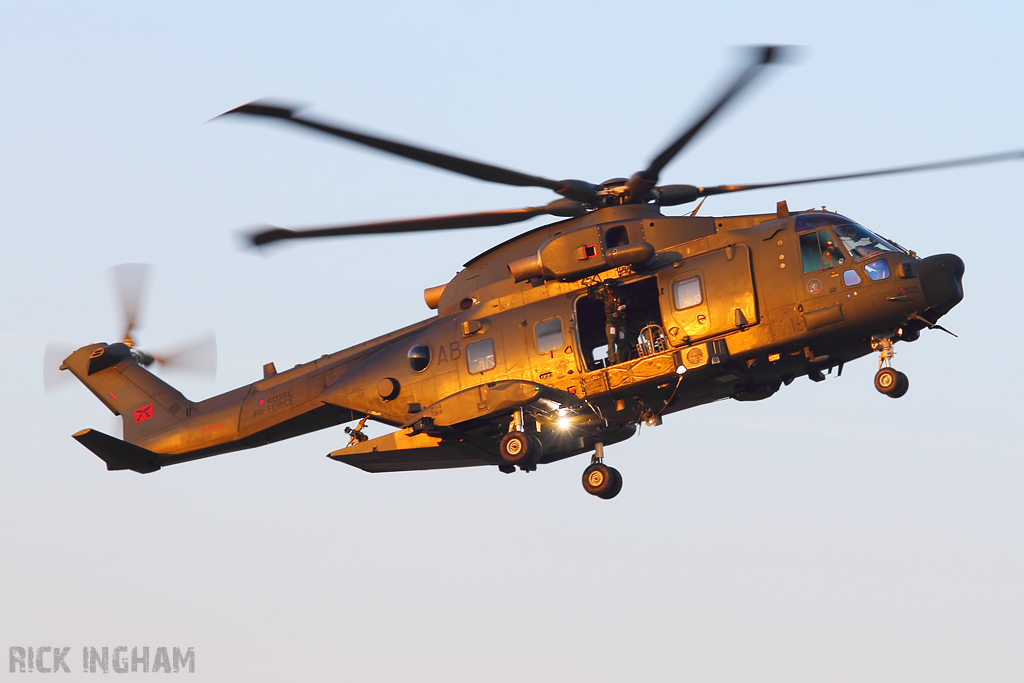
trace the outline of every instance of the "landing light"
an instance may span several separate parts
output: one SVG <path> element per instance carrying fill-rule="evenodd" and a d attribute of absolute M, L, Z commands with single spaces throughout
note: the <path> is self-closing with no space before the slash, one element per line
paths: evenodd
<path fill-rule="evenodd" d="M 561 417 L 558 421 L 558 425 L 560 429 L 565 430 L 569 428 L 570 424 L 570 420 L 566 417 Z"/>

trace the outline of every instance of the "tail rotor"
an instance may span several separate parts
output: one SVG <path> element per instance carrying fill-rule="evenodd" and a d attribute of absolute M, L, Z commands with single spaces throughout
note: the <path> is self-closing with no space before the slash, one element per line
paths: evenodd
<path fill-rule="evenodd" d="M 185 371 L 212 377 L 216 375 L 217 359 L 216 340 L 212 332 L 197 337 L 173 347 L 151 352 L 137 347 L 134 335 L 140 324 L 140 316 L 152 266 L 140 263 L 127 263 L 110 268 L 110 275 L 124 322 L 122 343 L 129 348 L 135 361 L 145 367 L 155 363 L 163 368 Z M 49 342 L 44 355 L 43 381 L 44 389 L 48 394 L 72 382 L 71 374 L 61 372 L 63 362 L 76 348 L 65 342 Z"/>

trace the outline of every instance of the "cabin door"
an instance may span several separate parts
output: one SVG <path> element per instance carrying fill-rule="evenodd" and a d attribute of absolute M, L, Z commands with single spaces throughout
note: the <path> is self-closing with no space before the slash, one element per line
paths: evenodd
<path fill-rule="evenodd" d="M 686 259 L 659 274 L 662 311 L 668 338 L 672 346 L 685 346 L 700 340 L 747 328 L 759 322 L 753 279 L 750 252 L 746 245 L 735 245 Z"/>

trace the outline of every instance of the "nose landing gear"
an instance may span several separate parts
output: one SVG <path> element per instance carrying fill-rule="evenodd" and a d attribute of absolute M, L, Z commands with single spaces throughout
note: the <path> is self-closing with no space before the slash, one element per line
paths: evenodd
<path fill-rule="evenodd" d="M 622 488 L 622 476 L 616 469 L 603 464 L 603 443 L 599 442 L 595 444 L 595 452 L 590 466 L 585 469 L 582 480 L 584 489 L 590 494 L 606 500 L 616 497 Z"/>
<path fill-rule="evenodd" d="M 905 374 L 891 367 L 891 361 L 894 354 L 892 337 L 888 336 L 871 339 L 872 349 L 879 352 L 879 368 L 874 379 L 874 384 L 877 391 L 892 398 L 899 398 L 905 395 L 909 388 L 909 380 Z"/>

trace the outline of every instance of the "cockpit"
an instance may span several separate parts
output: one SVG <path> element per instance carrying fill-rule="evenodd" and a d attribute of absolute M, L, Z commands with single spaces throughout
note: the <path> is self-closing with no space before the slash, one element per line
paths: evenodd
<path fill-rule="evenodd" d="M 799 235 L 809 233 L 813 230 L 830 227 L 854 262 L 859 262 L 884 253 L 908 253 L 902 248 L 893 244 L 853 221 L 838 214 L 826 213 L 809 213 L 796 216 L 795 232 Z M 828 254 L 832 244 L 821 247 L 821 254 Z M 841 257 L 837 259 L 839 265 L 844 262 Z M 801 238 L 802 243 L 807 240 Z"/>
<path fill-rule="evenodd" d="M 796 218 L 795 230 L 798 234 L 825 227 L 831 227 L 847 251 L 855 261 L 860 261 L 885 252 L 907 254 L 906 250 L 873 233 L 854 221 L 838 214 L 816 213 L 799 214 Z"/>

